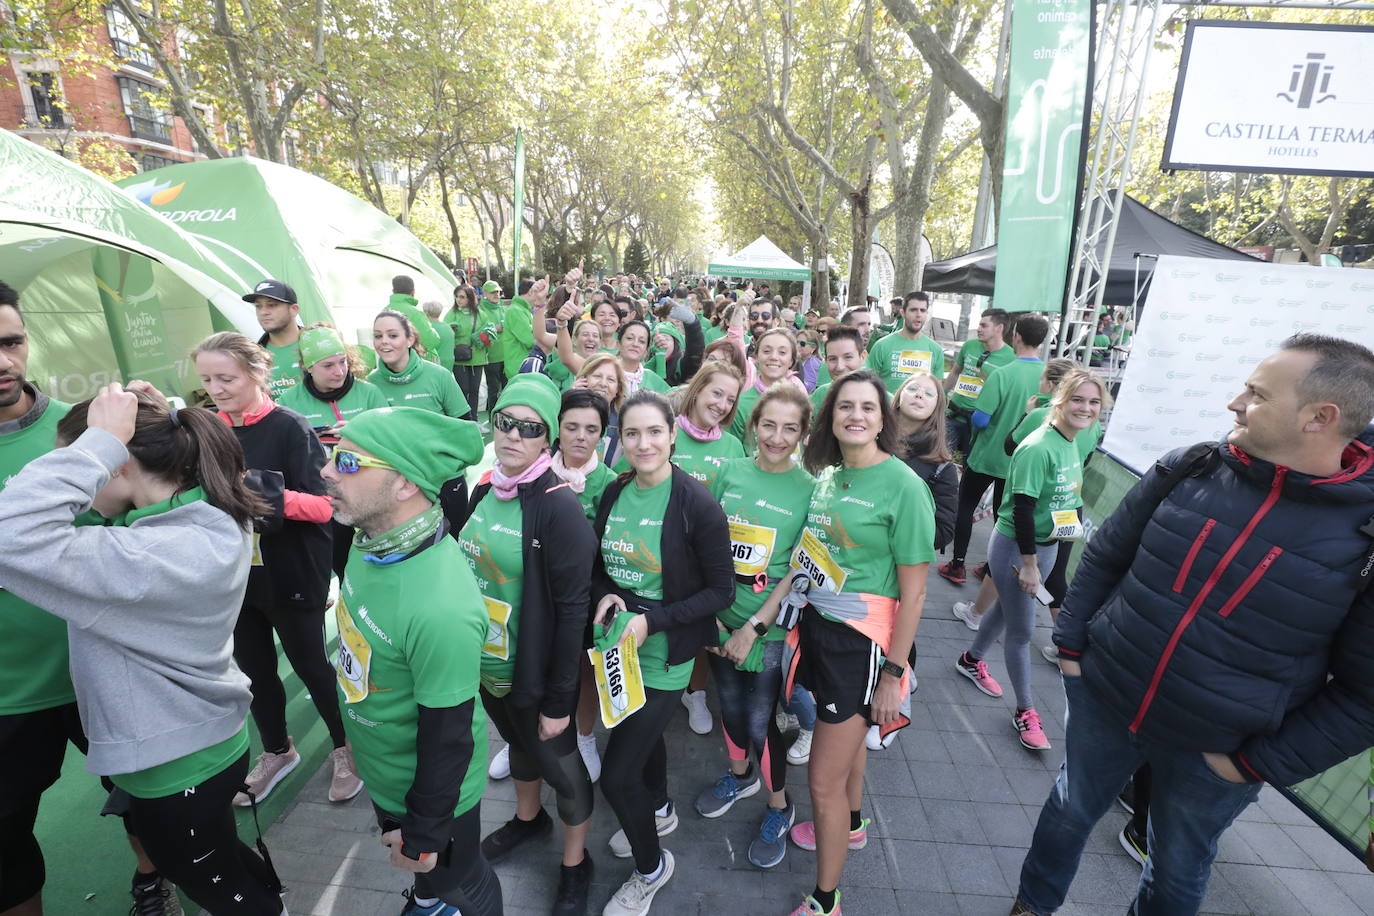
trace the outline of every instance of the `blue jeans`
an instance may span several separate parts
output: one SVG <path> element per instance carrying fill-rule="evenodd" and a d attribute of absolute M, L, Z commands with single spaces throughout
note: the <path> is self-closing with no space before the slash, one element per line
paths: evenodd
<path fill-rule="evenodd" d="M 782 707 L 785 713 L 796 716 L 801 729 L 807 731 L 814 731 L 816 720 L 816 710 L 814 697 L 806 688 L 799 684 L 794 684 L 791 696 L 782 703 Z"/>
<path fill-rule="evenodd" d="M 1215 774 L 1200 752 L 1175 749 L 1130 734 L 1127 721 L 1109 709 L 1076 677 L 1064 677 L 1068 707 L 1065 760 L 1039 818 L 1021 873 L 1018 897 L 1035 915 L 1048 916 L 1063 904 L 1091 830 L 1111 806 L 1125 782 L 1142 762 L 1151 764 L 1152 786 L 1148 833 L 1148 855 L 1132 911 L 1137 916 L 1186 916 L 1197 913 L 1203 900 L 1220 835 L 1259 794 L 1261 783 L 1234 784 Z"/>

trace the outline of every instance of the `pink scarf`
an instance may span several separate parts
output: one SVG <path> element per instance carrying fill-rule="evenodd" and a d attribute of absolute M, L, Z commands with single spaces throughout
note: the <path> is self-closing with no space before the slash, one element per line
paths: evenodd
<path fill-rule="evenodd" d="M 785 381 L 805 390 L 805 385 L 797 376 L 796 372 L 790 372 L 778 380 L 775 384 Z M 753 386 L 757 392 L 762 393 L 766 391 L 769 385 L 765 383 L 762 376 L 758 375 L 755 380 Z"/>
<path fill-rule="evenodd" d="M 590 458 L 584 465 L 577 467 L 568 467 L 564 462 L 562 451 L 555 454 L 552 459 L 552 468 L 555 474 L 568 485 L 573 492 L 580 494 L 585 490 L 587 478 L 595 470 L 599 460 L 597 453 L 593 448 Z"/>
<path fill-rule="evenodd" d="M 697 426 L 684 414 L 680 414 L 677 418 L 678 425 L 693 439 L 699 442 L 712 442 L 721 439 L 722 431 L 719 424 L 708 429 L 703 429 Z"/>
<path fill-rule="evenodd" d="M 528 468 L 516 477 L 510 477 L 505 474 L 498 459 L 491 472 L 492 491 L 500 501 L 508 501 L 516 496 L 518 486 L 535 480 L 550 468 L 553 459 L 548 451 L 544 451 Z"/>

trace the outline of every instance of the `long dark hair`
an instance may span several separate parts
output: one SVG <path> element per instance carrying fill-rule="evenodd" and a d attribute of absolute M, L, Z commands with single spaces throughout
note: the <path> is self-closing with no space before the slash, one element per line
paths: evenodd
<path fill-rule="evenodd" d="M 883 425 L 877 436 L 876 445 L 882 452 L 903 458 L 905 450 L 899 436 L 896 416 L 884 382 L 876 373 L 868 369 L 860 369 L 843 376 L 833 383 L 818 413 L 803 451 L 803 463 L 808 472 L 815 476 L 823 469 L 837 465 L 842 461 L 842 451 L 833 431 L 833 421 L 836 401 L 841 390 L 851 383 L 863 383 L 871 385 L 878 395 Z"/>
<path fill-rule="evenodd" d="M 455 292 L 462 294 L 464 302 L 461 308 L 471 314 L 476 315 L 478 311 L 477 297 L 474 291 L 470 285 L 464 284 L 455 288 Z"/>
<path fill-rule="evenodd" d="M 129 453 L 148 473 L 176 483 L 178 495 L 202 485 L 209 503 L 227 514 L 246 529 L 255 517 L 269 514 L 269 507 L 244 484 L 245 460 L 241 446 L 229 427 L 210 410 L 192 407 L 177 409 L 175 424 L 170 411 L 148 394 L 136 391 L 138 406 L 133 437 L 127 446 Z M 69 444 L 87 430 L 89 399 L 75 405 L 57 424 L 58 441 Z"/>

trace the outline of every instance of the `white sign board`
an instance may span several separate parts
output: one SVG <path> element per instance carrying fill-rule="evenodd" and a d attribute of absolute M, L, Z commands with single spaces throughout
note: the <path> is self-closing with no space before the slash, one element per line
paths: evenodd
<path fill-rule="evenodd" d="M 1192 21 L 1188 26 L 1163 159 L 1163 168 L 1327 175 L 1374 175 L 1374 26 L 1328 25 L 1263 22 Z"/>
<path fill-rule="evenodd" d="M 1167 451 L 1205 440 L 1217 440 L 1232 428 L 1232 415 L 1226 406 L 1240 392 L 1254 365 L 1277 350 L 1284 339 L 1300 330 L 1331 335 L 1369 344 L 1374 343 L 1374 271 L 1163 256 L 1158 262 L 1102 448 L 1142 475 Z"/>

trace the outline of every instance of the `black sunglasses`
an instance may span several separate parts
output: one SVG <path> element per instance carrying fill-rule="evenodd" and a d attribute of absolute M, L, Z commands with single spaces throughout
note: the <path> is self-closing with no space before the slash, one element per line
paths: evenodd
<path fill-rule="evenodd" d="M 772 318 L 772 312 L 750 312 L 750 319 L 759 319 L 768 320 Z"/>
<path fill-rule="evenodd" d="M 502 432 L 508 432 L 513 429 L 517 431 L 521 439 L 532 439 L 547 435 L 548 427 L 543 422 L 517 419 L 499 411 L 492 414 L 492 424 L 495 430 Z"/>

